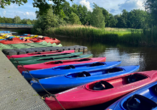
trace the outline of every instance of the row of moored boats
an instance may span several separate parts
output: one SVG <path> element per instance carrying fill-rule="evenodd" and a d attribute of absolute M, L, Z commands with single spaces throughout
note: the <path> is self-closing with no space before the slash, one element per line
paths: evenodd
<path fill-rule="evenodd" d="M 139 65 L 125 66 L 118 66 L 122 61 L 106 61 L 106 57 L 101 57 L 93 58 L 93 54 L 84 54 L 81 52 L 75 52 L 75 50 L 65 50 L 63 51 L 50 51 L 29 53 L 25 54 L 13 55 L 8 55 L 7 57 L 15 66 L 24 77 L 25 79 L 29 81 L 32 87 L 38 92 L 43 92 L 46 90 L 52 93 L 55 93 L 56 99 L 52 96 L 48 96 L 44 99 L 47 105 L 53 110 L 58 110 L 63 109 L 62 106 L 66 109 L 78 108 L 100 104 L 110 101 L 119 97 L 125 96 L 120 99 L 106 109 L 107 110 L 153 110 L 157 109 L 157 82 L 155 82 L 157 79 L 157 71 L 153 71 L 135 72 L 139 69 Z M 42 38 L 35 38 L 34 42 L 35 41 Z M 41 40 L 47 42 L 47 38 Z M 11 41 L 5 39 L 4 42 Z M 58 100 L 60 103 L 59 105 Z M 26 39 L 29 40 L 29 38 Z"/>

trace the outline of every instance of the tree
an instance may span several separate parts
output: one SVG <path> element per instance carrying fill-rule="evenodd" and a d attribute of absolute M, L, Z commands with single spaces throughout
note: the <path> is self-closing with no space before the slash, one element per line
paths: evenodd
<path fill-rule="evenodd" d="M 81 24 L 79 17 L 74 13 L 72 12 L 69 17 L 69 20 L 71 24 Z"/>
<path fill-rule="evenodd" d="M 153 24 L 157 25 L 157 19 L 156 21 L 157 17 L 157 0 L 147 0 L 145 3 L 145 8 L 150 14 L 151 12 L 151 16 L 153 20 Z"/>
<path fill-rule="evenodd" d="M 15 16 L 13 20 L 15 24 L 17 24 L 21 22 L 21 20 L 19 16 Z"/>
<path fill-rule="evenodd" d="M 65 23 L 62 19 L 58 18 L 60 17 L 54 14 L 52 9 L 49 9 L 47 13 L 41 16 L 36 20 L 38 21 L 35 21 L 33 28 L 33 30 L 34 32 L 39 34 L 43 34 L 48 30 L 53 27 L 57 27 L 58 26 L 66 24 Z"/>
<path fill-rule="evenodd" d="M 122 15 L 121 16 L 123 20 L 123 27 L 127 28 L 128 26 L 127 27 L 128 17 L 128 13 L 124 8 L 122 11 Z"/>
<path fill-rule="evenodd" d="M 109 19 L 110 21 L 109 16 L 109 12 L 105 9 L 101 7 L 103 15 L 104 15 L 105 20 L 105 24 L 109 24 Z"/>
<path fill-rule="evenodd" d="M 39 9 L 40 10 L 35 12 L 39 15 L 44 15 L 46 12 L 47 14 L 47 12 L 51 7 L 48 2 L 49 1 L 51 1 L 53 2 L 53 7 L 52 7 L 55 14 L 63 14 L 61 11 L 63 7 L 62 3 L 63 4 L 66 0 L 48 0 L 48 1 L 46 0 L 32 0 L 34 1 L 33 4 L 34 7 L 39 8 Z M 19 6 L 24 4 L 27 3 L 27 0 L 0 0 L 0 7 L 2 8 L 6 8 L 4 7 L 13 3 L 20 5 Z M 74 0 L 69 0 L 72 1 Z"/>
<path fill-rule="evenodd" d="M 103 28 L 105 27 L 105 23 L 104 20 L 105 20 L 104 16 L 102 12 L 102 9 L 98 8 L 100 7 L 95 7 L 92 13 L 91 18 L 91 25 L 96 27 Z"/>
<path fill-rule="evenodd" d="M 23 3 L 27 3 L 27 0 L 1 0 L 0 3 L 0 8 L 5 8 L 5 6 L 12 4 L 10 3 L 15 3 L 19 5 L 19 6 L 25 4 Z"/>
<path fill-rule="evenodd" d="M 106 26 L 107 27 L 115 27 L 118 22 L 118 20 L 111 14 L 109 14 L 108 20 Z"/>
<path fill-rule="evenodd" d="M 135 10 L 136 9 L 132 10 L 133 11 L 129 12 L 128 17 L 129 25 L 127 25 L 131 28 L 141 28 L 149 26 L 146 24 L 149 22 L 146 22 L 146 19 L 148 19 L 147 15 L 148 17 L 148 13 L 145 11 L 137 9 Z"/>

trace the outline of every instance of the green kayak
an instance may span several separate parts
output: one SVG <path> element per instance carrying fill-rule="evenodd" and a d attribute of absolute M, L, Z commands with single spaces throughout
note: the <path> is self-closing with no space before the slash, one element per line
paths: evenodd
<path fill-rule="evenodd" d="M 55 54 L 51 53 L 53 54 L 42 55 L 38 55 L 29 57 L 15 58 L 14 59 L 12 58 L 11 57 L 10 61 L 18 60 L 16 61 L 30 60 L 38 60 L 42 58 L 49 58 L 54 57 L 52 58 L 66 57 L 74 55 L 81 55 L 84 53 L 80 52 L 76 52 L 78 53 L 65 53 Z"/>
<path fill-rule="evenodd" d="M 23 61 L 19 61 L 17 62 L 18 61 L 13 61 L 13 63 L 17 68 L 17 65 L 21 65 L 19 64 L 24 65 L 35 64 L 47 62 L 51 61 L 62 60 L 78 59 L 81 58 L 92 58 L 93 56 L 93 54 L 86 54 L 84 55 L 80 55 L 82 56 L 78 55 L 65 56 L 56 58 L 50 57 L 52 58 L 43 58 L 36 60 L 31 60 Z"/>

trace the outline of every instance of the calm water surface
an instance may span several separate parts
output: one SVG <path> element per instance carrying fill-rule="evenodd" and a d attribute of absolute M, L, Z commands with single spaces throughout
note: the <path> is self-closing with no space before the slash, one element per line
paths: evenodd
<path fill-rule="evenodd" d="M 107 61 L 118 61 L 118 60 L 122 61 L 121 65 L 120 66 L 136 65 L 140 65 L 140 67 L 139 71 L 156 70 L 157 70 L 157 48 L 155 47 L 140 47 L 126 46 L 117 44 L 113 45 L 104 44 L 88 41 L 85 42 L 80 40 L 75 39 L 59 38 L 57 39 L 60 39 L 63 46 L 80 45 L 87 46 L 88 48 L 88 53 L 92 53 L 94 56 L 95 57 L 106 57 Z M 115 101 L 115 100 L 113 101 L 99 105 L 84 108 L 74 109 L 77 110 L 103 110 Z"/>

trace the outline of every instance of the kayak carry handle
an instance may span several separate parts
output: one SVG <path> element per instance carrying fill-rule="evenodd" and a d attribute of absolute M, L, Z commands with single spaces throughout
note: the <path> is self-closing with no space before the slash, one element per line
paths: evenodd
<path fill-rule="evenodd" d="M 148 98 L 138 94 L 136 94 L 131 97 L 126 101 L 125 101 L 123 105 L 126 110 L 150 110 L 156 107 L 157 107 L 157 104 L 153 101 Z"/>

